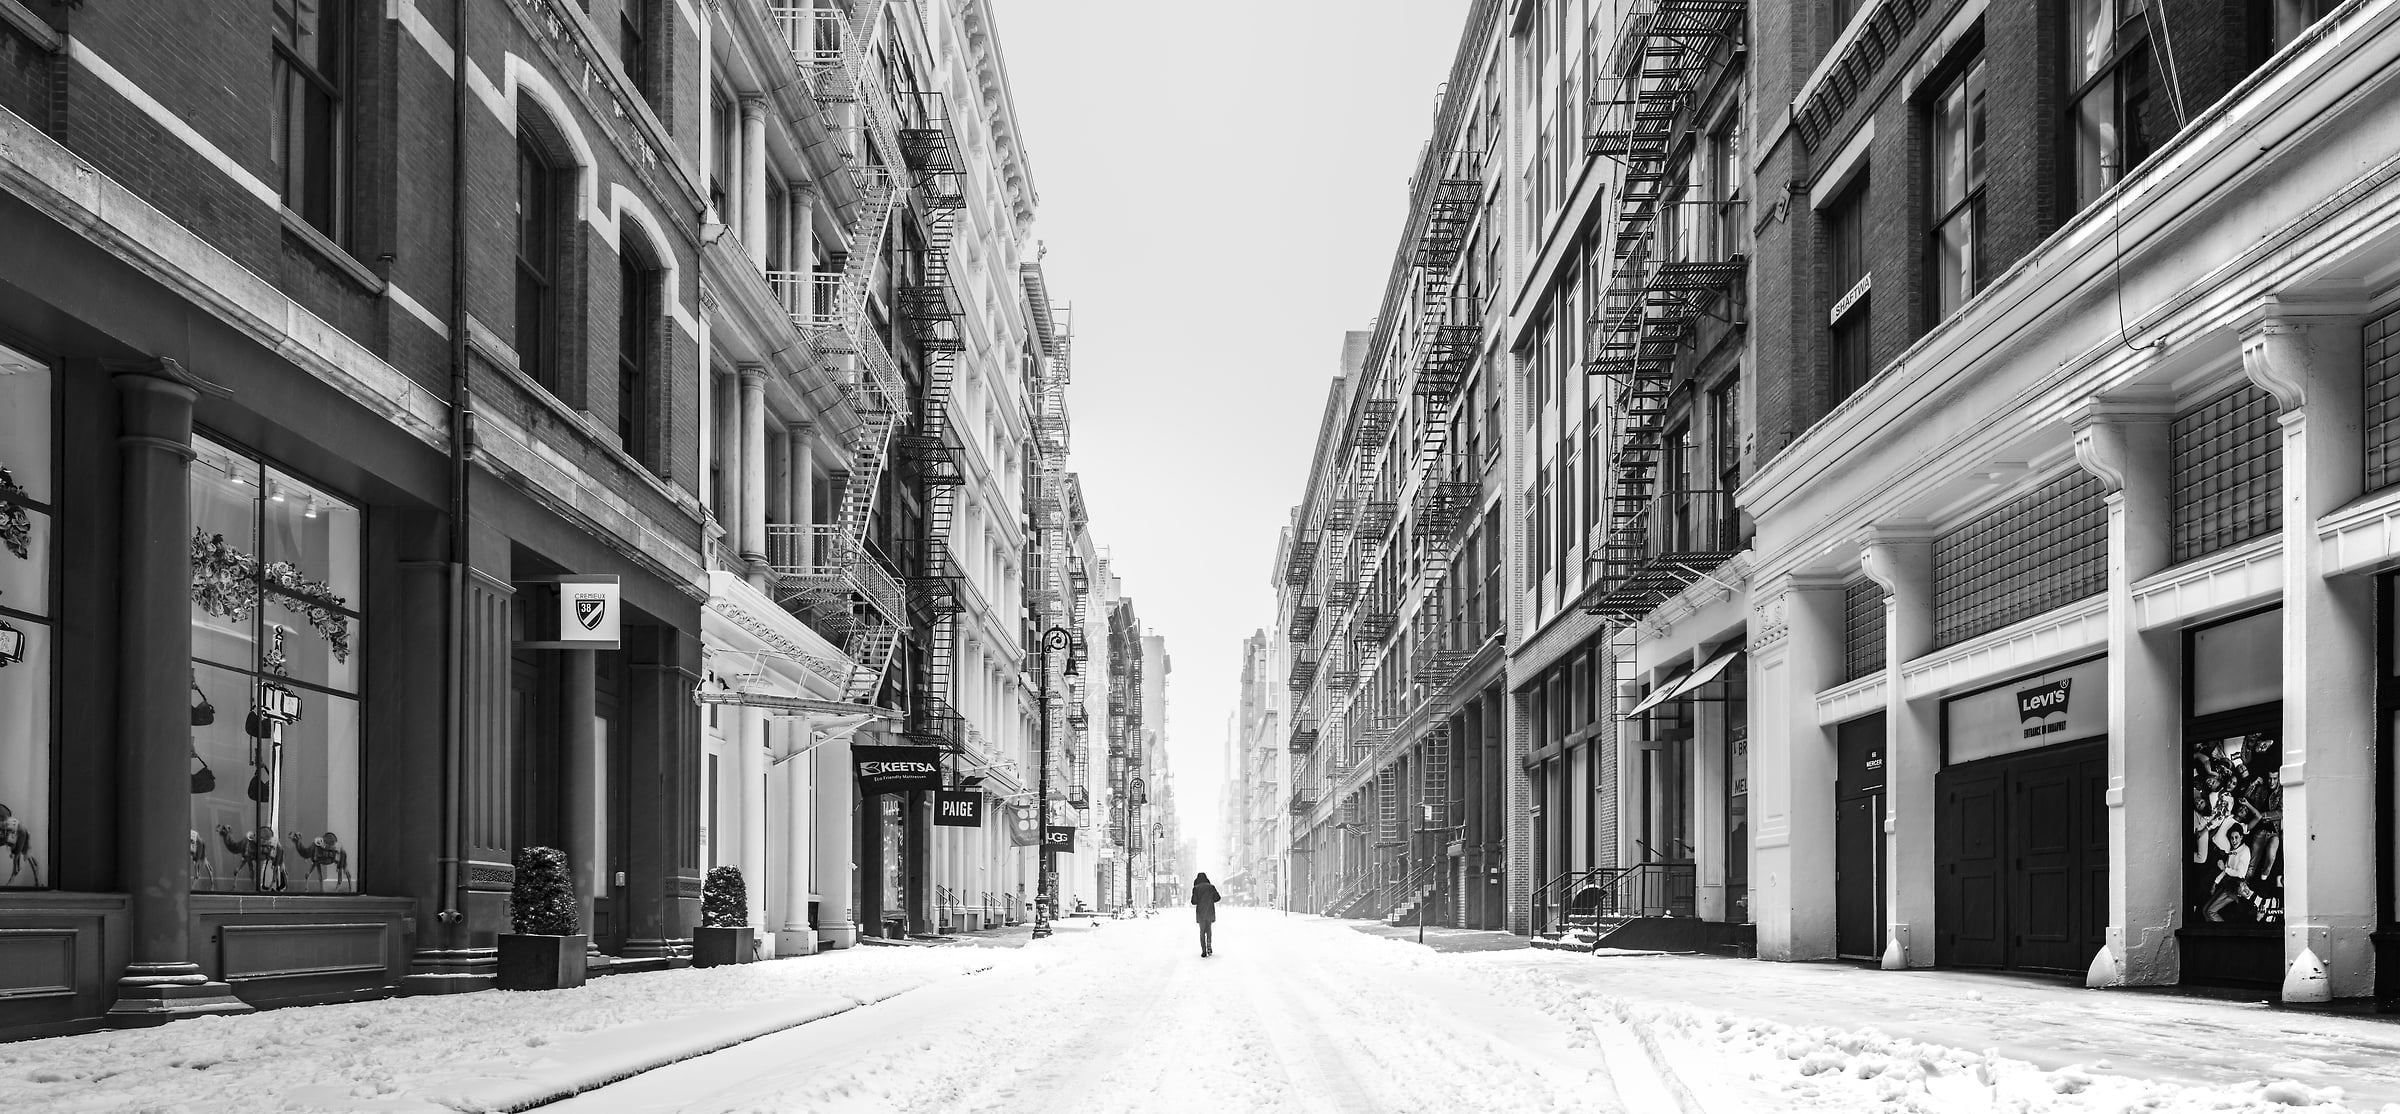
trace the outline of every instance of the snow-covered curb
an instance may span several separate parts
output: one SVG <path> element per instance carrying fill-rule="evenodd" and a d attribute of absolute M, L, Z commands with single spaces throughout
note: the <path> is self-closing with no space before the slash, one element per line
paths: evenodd
<path fill-rule="evenodd" d="M 265 1111 L 373 1111 L 382 1114 L 479 1114 L 526 1109 L 639 1073 L 988 968 L 1009 950 L 948 947 L 856 950 L 732 967 L 612 975 L 575 990 L 401 998 L 187 1020 L 160 1027 L 0 1044 L 0 1109 L 73 1112 L 166 1111 L 195 1114 Z"/>

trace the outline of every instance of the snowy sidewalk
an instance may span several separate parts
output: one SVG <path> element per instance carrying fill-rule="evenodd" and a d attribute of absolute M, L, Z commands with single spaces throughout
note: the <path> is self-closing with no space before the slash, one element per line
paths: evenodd
<path fill-rule="evenodd" d="M 739 966 L 609 976 L 574 990 L 404 998 L 193 1019 L 161 1027 L 0 1044 L 0 1111 L 128 1111 L 229 1112 L 276 1111 L 480 1112 L 521 1109 L 643 1071 L 983 969 L 1007 951 L 962 947 L 860 948 Z"/>

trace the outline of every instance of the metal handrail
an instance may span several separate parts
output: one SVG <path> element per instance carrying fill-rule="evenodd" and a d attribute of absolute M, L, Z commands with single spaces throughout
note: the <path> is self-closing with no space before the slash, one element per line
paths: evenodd
<path fill-rule="evenodd" d="M 1592 911 L 1598 916 L 1693 916 L 1696 890 L 1696 863 L 1687 862 L 1647 862 L 1621 867 L 1595 868 L 1561 874 L 1535 890 L 1532 902 L 1536 934 L 1550 931 L 1564 922 L 1564 914 L 1581 904 L 1588 894 Z"/>

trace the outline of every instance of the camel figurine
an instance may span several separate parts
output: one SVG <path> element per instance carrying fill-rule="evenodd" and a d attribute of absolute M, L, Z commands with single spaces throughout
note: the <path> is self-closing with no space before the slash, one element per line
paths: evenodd
<path fill-rule="evenodd" d="M 349 869 L 347 850 L 341 846 L 335 833 L 328 831 L 313 841 L 303 842 L 303 837 L 296 832 L 290 835 L 298 857 L 311 865 L 304 878 L 326 879 L 326 867 L 332 867 L 331 878 L 338 886 L 347 887 L 354 885 Z"/>
<path fill-rule="evenodd" d="M 254 834 L 236 837 L 228 825 L 219 824 L 216 830 L 225 847 L 240 858 L 244 868 L 251 872 L 259 889 L 279 891 L 285 888 L 282 850 L 271 827 L 261 825 Z M 264 876 L 267 869 L 273 869 L 275 876 L 271 882 Z"/>

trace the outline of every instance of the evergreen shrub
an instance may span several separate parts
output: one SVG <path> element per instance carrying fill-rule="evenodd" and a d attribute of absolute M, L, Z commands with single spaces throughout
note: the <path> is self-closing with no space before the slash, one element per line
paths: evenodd
<path fill-rule="evenodd" d="M 740 868 L 730 865 L 714 867 L 705 877 L 702 892 L 702 926 L 715 928 L 738 928 L 748 925 L 746 886 Z"/>
<path fill-rule="evenodd" d="M 513 926 L 518 934 L 566 936 L 576 933 L 577 909 L 565 854 L 558 849 L 545 847 L 525 847 L 517 853 L 510 905 Z"/>

